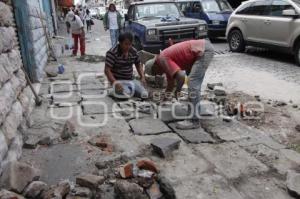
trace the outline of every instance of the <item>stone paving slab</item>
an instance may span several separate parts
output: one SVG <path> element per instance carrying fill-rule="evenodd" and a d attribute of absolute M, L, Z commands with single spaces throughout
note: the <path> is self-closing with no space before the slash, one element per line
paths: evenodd
<path fill-rule="evenodd" d="M 219 138 L 224 141 L 237 141 L 243 139 L 247 139 L 253 136 L 257 136 L 256 132 L 251 131 L 251 129 L 247 126 L 235 121 L 229 123 L 224 121 L 220 118 L 215 118 L 217 119 L 213 119 L 203 120 L 201 123 L 203 128 L 207 131 L 211 133 Z"/>
<path fill-rule="evenodd" d="M 68 82 L 65 83 L 61 82 L 63 83 L 56 84 L 52 84 L 52 87 L 50 83 L 49 88 L 49 92 L 50 94 L 53 93 L 70 92 L 75 91 L 77 90 L 77 86 L 72 84 Z"/>
<path fill-rule="evenodd" d="M 49 83 L 59 81 L 71 81 L 72 83 L 76 82 L 74 81 L 74 77 L 73 73 L 65 73 L 63 74 L 58 74 L 58 76 L 57 77 L 53 77 L 45 78 L 43 81 L 44 83 L 47 82 Z"/>
<path fill-rule="evenodd" d="M 134 134 L 139 135 L 153 135 L 160 134 L 164 133 L 171 132 L 171 129 L 159 119 L 147 118 L 143 118 L 141 119 L 134 119 L 130 121 L 129 120 L 129 124 L 132 129 Z"/>
<path fill-rule="evenodd" d="M 79 115 L 82 114 L 81 109 L 82 108 L 78 105 L 71 106 L 57 107 L 53 106 L 48 108 L 46 113 L 46 117 L 55 120 L 67 120 L 71 118 L 72 117 L 76 117 L 79 113 Z"/>
<path fill-rule="evenodd" d="M 54 104 L 61 103 L 77 103 L 81 101 L 82 100 L 81 96 L 79 92 L 71 92 L 73 93 L 67 92 L 61 92 L 63 93 L 59 93 L 52 95 L 53 102 Z"/>
<path fill-rule="evenodd" d="M 262 144 L 257 145 L 245 147 L 245 150 L 252 154 L 253 156 L 268 166 L 272 168 L 275 168 L 279 174 L 284 175 L 289 171 L 287 170 L 296 169 L 300 163 L 300 154 L 295 151 L 287 149 L 275 150 L 268 147 Z"/>
<path fill-rule="evenodd" d="M 78 84 L 78 89 L 79 91 L 88 90 L 98 90 L 102 89 L 100 90 L 106 89 L 106 86 L 100 82 L 99 81 L 95 83 L 82 84 Z"/>
<path fill-rule="evenodd" d="M 244 124 L 238 121 L 226 122 L 224 121 L 220 118 L 215 118 L 217 119 L 213 119 L 203 120 L 201 123 L 203 128 L 207 131 L 211 133 L 219 138 L 224 141 L 232 141 L 237 142 L 239 146 L 248 146 L 260 144 L 264 144 L 269 147 L 275 149 L 281 149 L 286 148 L 284 145 L 280 144 L 275 141 L 265 133 L 257 129 L 255 129 Z"/>
<path fill-rule="evenodd" d="M 107 91 L 98 89 L 94 90 L 89 90 L 90 89 L 86 90 L 82 90 L 80 91 L 81 95 L 85 98 L 93 97 L 94 96 L 98 96 L 95 98 L 104 97 L 102 96 L 107 96 Z"/>
<path fill-rule="evenodd" d="M 108 113 L 119 112 L 120 110 L 116 102 L 109 97 L 104 97 L 102 98 L 90 101 L 83 101 L 82 104 L 83 113 L 84 115 L 103 114 Z"/>
<path fill-rule="evenodd" d="M 239 146 L 244 147 L 256 145 L 261 144 L 263 144 L 275 150 L 285 149 L 286 147 L 286 146 L 279 143 L 275 141 L 270 137 L 266 135 L 261 134 L 257 136 L 253 136 L 249 138 L 243 139 L 240 140 L 236 142 Z"/>
<path fill-rule="evenodd" d="M 204 157 L 216 167 L 218 171 L 219 171 L 229 179 L 234 179 L 238 178 L 243 175 L 250 175 L 263 173 L 268 171 L 268 167 L 253 157 L 243 149 L 237 145 L 233 143 L 221 143 L 223 144 L 213 145 L 203 144 L 195 146 L 196 150 L 203 154 Z"/>
<path fill-rule="evenodd" d="M 187 108 L 184 104 L 174 103 L 172 104 L 166 104 L 158 106 L 157 113 L 158 111 L 158 118 L 162 120 L 164 122 L 172 122 L 180 120 L 184 120 L 187 116 L 188 115 Z"/>
<path fill-rule="evenodd" d="M 167 125 L 185 141 L 185 142 L 194 144 L 205 143 L 215 143 L 215 140 L 206 132 L 202 128 L 190 130 L 181 130 L 176 128 L 176 123 L 170 123 Z"/>
<path fill-rule="evenodd" d="M 253 177 L 245 179 L 244 179 L 236 184 L 237 189 L 243 197 L 243 198 L 252 199 L 293 199 L 285 190 L 285 189 L 284 185 L 275 179 L 271 177 L 267 177 L 262 176 L 258 177 Z"/>
<path fill-rule="evenodd" d="M 200 175 L 194 176 L 190 178 L 186 178 L 182 179 L 178 185 L 176 183 L 175 187 L 178 199 L 179 198 L 198 199 L 244 199 L 236 189 L 230 185 L 228 181 L 225 178 L 218 174 L 202 174 Z"/>

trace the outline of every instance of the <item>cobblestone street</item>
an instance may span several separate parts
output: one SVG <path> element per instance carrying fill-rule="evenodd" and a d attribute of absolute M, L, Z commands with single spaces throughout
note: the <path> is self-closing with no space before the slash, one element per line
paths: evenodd
<path fill-rule="evenodd" d="M 212 116 L 201 120 L 202 129 L 180 131 L 174 127 L 175 118 L 169 118 L 171 110 L 150 101 L 130 100 L 132 110 L 127 110 L 125 101 L 117 101 L 107 96 L 110 86 L 104 74 L 104 56 L 110 45 L 108 33 L 103 30 L 102 21 L 95 20 L 92 32 L 86 35 L 87 57 L 81 61 L 79 57 L 71 57 L 68 50 L 57 62 L 51 61 L 46 68 L 56 70 L 62 63 L 66 71 L 56 77 L 45 77 L 41 83 L 36 85 L 43 100 L 43 104 L 33 110 L 29 121 L 30 125 L 25 132 L 24 146 L 20 162 L 26 163 L 39 170 L 36 175 L 45 185 L 43 199 L 60 198 L 74 199 L 79 198 L 113 199 L 121 194 L 126 195 L 126 191 L 138 195 L 130 198 L 142 199 L 148 198 L 157 191 L 165 197 L 151 197 L 151 199 L 176 198 L 172 195 L 175 191 L 177 199 L 290 199 L 299 197 L 299 172 L 300 160 L 298 135 L 294 126 L 300 123 L 300 109 L 291 107 L 300 104 L 300 67 L 295 65 L 289 56 L 279 59 L 270 58 L 268 53 L 259 50 L 255 53 L 235 54 L 229 52 L 226 42 L 221 40 L 214 43 L 216 54 L 212 63 L 208 70 L 202 87 L 204 94 L 208 92 L 207 83 L 223 83 L 228 97 L 240 92 L 247 96 L 259 98 L 261 102 L 270 106 L 274 112 L 282 111 L 289 116 L 285 124 L 280 121 L 283 116 L 279 115 L 272 126 L 268 126 L 266 121 L 262 126 L 248 125 L 243 119 L 212 114 Z M 30 173 L 23 178 L 31 178 L 23 187 L 16 180 L 0 181 L 1 185 L 10 190 L 24 195 L 23 189 L 34 179 Z M 283 124 L 288 126 L 285 133 L 294 137 L 296 147 L 291 147 L 289 140 L 279 136 L 283 131 L 278 127 Z M 147 186 L 149 175 L 152 180 L 153 175 L 157 175 L 154 181 L 161 189 Z M 273 106 L 277 102 L 285 102 L 283 107 Z M 17 184 L 19 189 L 8 187 Z M 132 172 L 128 175 L 127 168 Z M 11 167 L 17 170 L 18 166 Z M 8 175 L 9 171 L 3 171 Z"/>

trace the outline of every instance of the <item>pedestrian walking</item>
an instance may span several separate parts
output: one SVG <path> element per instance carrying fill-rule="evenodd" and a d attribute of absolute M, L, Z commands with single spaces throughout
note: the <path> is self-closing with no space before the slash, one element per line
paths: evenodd
<path fill-rule="evenodd" d="M 110 32 L 111 43 L 112 47 L 115 47 L 117 44 L 118 38 L 120 33 L 122 16 L 121 15 L 116 9 L 116 8 L 115 4 L 110 4 L 108 10 L 104 16 L 103 21 L 105 31 L 109 30 Z"/>
<path fill-rule="evenodd" d="M 109 81 L 113 86 L 114 90 L 112 94 L 114 97 L 123 99 L 125 98 L 127 99 L 131 97 L 148 98 L 148 93 L 144 87 L 145 83 L 146 83 L 144 73 L 143 67 L 141 63 L 136 49 L 132 47 L 133 39 L 133 35 L 130 33 L 123 33 L 118 38 L 119 42 L 116 46 L 110 49 L 106 54 L 105 69 L 105 73 Z M 140 81 L 134 80 L 133 71 L 133 64 L 134 64 L 138 73 L 140 77 Z"/>
<path fill-rule="evenodd" d="M 84 26 L 82 21 L 79 16 L 75 15 L 73 12 L 69 12 L 67 18 L 68 16 L 67 20 L 69 24 L 68 33 L 70 32 L 70 28 L 71 30 L 72 36 L 74 41 L 73 56 L 75 56 L 77 55 L 78 47 L 78 40 L 80 44 L 80 50 L 82 58 L 85 54 L 85 37 Z"/>
<path fill-rule="evenodd" d="M 166 92 L 172 93 L 176 84 L 175 93 L 174 93 L 176 98 L 180 92 L 185 81 L 185 77 L 187 74 L 189 78 L 188 87 L 188 98 L 190 103 L 188 109 L 189 113 L 192 117 L 184 121 L 177 123 L 177 129 L 195 129 L 200 127 L 200 96 L 201 86 L 207 69 L 214 55 L 214 50 L 209 40 L 200 39 L 202 40 L 194 40 L 186 41 L 172 45 L 161 52 L 160 54 L 149 60 L 145 64 L 145 70 L 146 74 L 151 75 L 159 75 L 166 74 L 168 84 L 167 85 Z"/>
<path fill-rule="evenodd" d="M 89 9 L 86 10 L 85 19 L 87 28 L 87 32 L 91 32 L 91 28 L 93 24 L 92 21 L 92 17 L 90 13 Z"/>

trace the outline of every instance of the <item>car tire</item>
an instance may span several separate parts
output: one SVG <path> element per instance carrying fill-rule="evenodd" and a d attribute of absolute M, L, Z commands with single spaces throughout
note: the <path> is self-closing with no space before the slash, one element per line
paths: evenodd
<path fill-rule="evenodd" d="M 299 41 L 295 48 L 294 53 L 295 60 L 297 65 L 300 66 L 300 43 Z"/>
<path fill-rule="evenodd" d="M 138 38 L 134 38 L 134 40 L 133 44 L 134 48 L 138 51 L 143 50 L 142 44 L 141 43 L 139 39 Z"/>
<path fill-rule="evenodd" d="M 230 32 L 228 38 L 229 47 L 232 52 L 244 52 L 245 50 L 245 42 L 242 34 L 241 31 L 237 30 L 233 30 L 231 31 Z"/>

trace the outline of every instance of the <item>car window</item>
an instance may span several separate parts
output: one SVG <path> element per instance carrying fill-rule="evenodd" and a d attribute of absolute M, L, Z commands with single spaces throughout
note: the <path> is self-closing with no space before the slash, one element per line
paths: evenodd
<path fill-rule="evenodd" d="M 298 7 L 300 7 L 300 0 L 291 0 L 296 4 L 297 4 Z"/>
<path fill-rule="evenodd" d="M 252 3 L 246 3 L 248 4 L 244 4 L 240 7 L 238 9 L 236 12 L 236 14 L 246 15 L 249 14 Z"/>
<path fill-rule="evenodd" d="M 278 17 L 282 16 L 283 9 L 284 10 L 290 9 L 294 9 L 294 8 L 291 4 L 286 1 L 282 0 L 275 0 L 272 2 L 270 14 L 272 16 L 278 16 Z"/>
<path fill-rule="evenodd" d="M 253 3 L 250 8 L 248 12 L 249 15 L 256 15 L 260 16 L 265 15 L 269 15 L 269 11 L 271 3 L 271 1 L 265 0 L 261 1 L 258 1 Z"/>
<path fill-rule="evenodd" d="M 192 7 L 192 2 L 182 2 L 178 4 L 178 6 L 181 12 L 183 12 L 185 14 L 188 12 L 190 12 Z"/>
<path fill-rule="evenodd" d="M 225 0 L 203 0 L 201 1 L 202 7 L 204 12 L 213 12 L 217 13 L 225 11 L 232 11 L 232 9 L 228 2 Z"/>
<path fill-rule="evenodd" d="M 178 9 L 178 8 L 175 3 L 160 3 L 162 4 L 156 3 L 158 4 L 146 4 L 138 5 L 137 8 L 136 13 L 136 17 L 139 19 L 143 18 L 164 17 L 168 15 L 169 16 L 179 17 L 181 14 Z"/>

